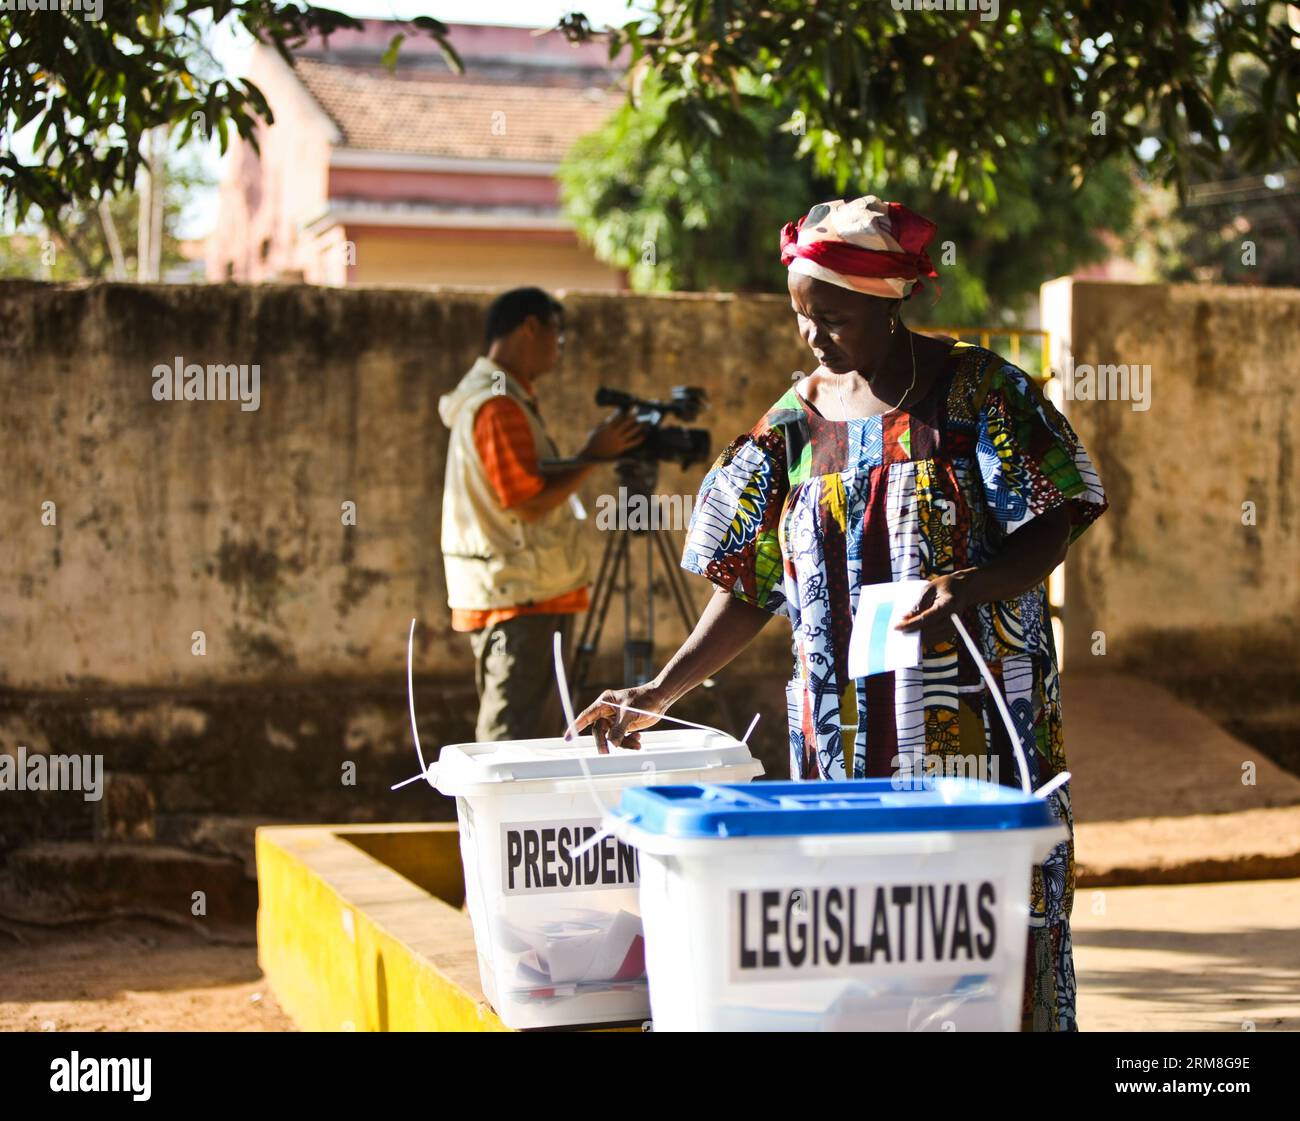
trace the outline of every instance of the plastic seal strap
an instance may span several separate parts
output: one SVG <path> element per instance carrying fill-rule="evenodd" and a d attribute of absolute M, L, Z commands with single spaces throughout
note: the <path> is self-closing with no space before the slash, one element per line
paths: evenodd
<path fill-rule="evenodd" d="M 417 620 L 412 618 L 408 635 L 407 668 L 407 684 L 408 706 L 411 728 L 420 767 L 420 773 L 407 779 L 392 785 L 389 790 L 395 790 L 424 778 L 432 787 L 436 781 L 437 767 L 427 766 L 423 756 L 417 726 L 413 693 L 413 638 Z"/>
<path fill-rule="evenodd" d="M 576 734 L 576 718 L 569 692 L 563 664 L 561 633 L 556 631 L 553 638 L 553 649 L 556 679 L 566 723 L 566 735 Z M 600 796 L 584 759 L 580 754 L 577 758 L 587 784 L 590 795 L 604 816 L 626 818 L 615 808 L 608 807 Z M 618 709 L 651 716 L 674 723 L 727 736 L 721 729 L 625 705 L 613 705 Z M 611 829 L 606 828 L 600 830 L 581 844 L 569 850 L 571 857 L 576 860 L 613 833 Z M 761 715 L 756 713 L 741 742 L 746 744 Z"/>
<path fill-rule="evenodd" d="M 975 660 L 986 683 L 1007 729 L 1020 772 L 1022 793 L 1044 799 L 1071 778 L 1070 771 L 1061 773 L 1035 791 L 1031 789 L 1028 762 L 1019 733 L 1015 726 L 1005 700 L 985 660 L 958 616 L 955 612 L 950 617 L 956 629 Z"/>
<path fill-rule="evenodd" d="M 566 731 L 573 731 L 576 720 L 563 663 L 563 640 L 560 632 L 556 631 L 553 636 L 553 657 L 557 686 L 566 723 Z M 602 816 L 618 816 L 617 809 L 606 804 L 595 785 L 585 759 L 579 754 L 577 758 L 587 784 L 588 791 Z M 581 845 L 570 849 L 571 858 L 577 859 L 613 833 L 607 828 L 602 828 Z"/>

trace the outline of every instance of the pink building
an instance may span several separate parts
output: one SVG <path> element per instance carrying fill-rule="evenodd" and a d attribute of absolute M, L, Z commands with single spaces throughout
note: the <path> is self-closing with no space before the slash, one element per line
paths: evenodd
<path fill-rule="evenodd" d="M 532 283 L 552 288 L 625 289 L 623 271 L 600 263 L 560 213 L 556 166 L 576 138 L 600 125 L 625 96 L 614 85 L 623 68 L 611 67 L 603 43 L 571 45 L 557 32 L 515 27 L 451 24 L 450 39 L 466 66 L 464 75 L 451 72 L 433 41 L 412 32 L 401 47 L 396 71 L 384 68 L 380 56 L 402 25 L 367 20 L 363 31 L 342 31 L 299 51 L 291 68 L 271 48 L 255 46 L 248 76 L 266 95 L 276 120 L 259 131 L 260 152 L 236 139 L 221 192 L 219 225 L 207 244 L 208 279 L 304 281 L 323 284 L 478 284 L 498 287 Z"/>

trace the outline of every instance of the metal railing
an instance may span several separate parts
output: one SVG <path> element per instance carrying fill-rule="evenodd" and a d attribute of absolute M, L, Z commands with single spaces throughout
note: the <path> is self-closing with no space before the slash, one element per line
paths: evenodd
<path fill-rule="evenodd" d="M 994 339 L 1007 339 L 1009 344 L 1005 355 L 1012 363 L 1024 369 L 1040 382 L 1045 382 L 1051 378 L 1051 332 L 1040 329 L 988 326 L 971 326 L 959 327 L 936 325 L 927 325 L 915 328 L 920 333 L 936 336 L 947 335 L 969 343 L 978 340 L 978 345 L 985 348 L 1000 349 L 991 345 Z M 1023 343 L 1027 338 L 1034 341 L 1029 349 L 1037 351 L 1035 364 L 1038 371 L 1024 365 L 1022 361 Z"/>

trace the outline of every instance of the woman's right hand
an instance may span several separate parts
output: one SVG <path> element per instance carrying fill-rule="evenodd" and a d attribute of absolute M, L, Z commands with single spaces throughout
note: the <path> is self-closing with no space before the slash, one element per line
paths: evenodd
<path fill-rule="evenodd" d="M 655 686 L 648 684 L 617 690 L 607 690 L 577 716 L 575 723 L 575 734 L 591 726 L 599 753 L 608 753 L 608 744 L 630 749 L 640 749 L 639 732 L 656 724 L 671 703 Z M 620 704 L 656 714 L 646 715 L 621 709 Z M 570 732 L 566 732 L 565 739 L 571 738 Z"/>

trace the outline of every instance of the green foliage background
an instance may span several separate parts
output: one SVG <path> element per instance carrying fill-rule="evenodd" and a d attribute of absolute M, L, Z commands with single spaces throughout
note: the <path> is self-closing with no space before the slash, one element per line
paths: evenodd
<path fill-rule="evenodd" d="M 666 125 L 676 98 L 651 76 L 640 91 L 639 107 L 622 106 L 599 131 L 579 139 L 559 171 L 566 212 L 603 261 L 628 270 L 631 285 L 638 291 L 695 290 L 785 292 L 786 272 L 779 262 L 779 230 L 818 201 L 869 193 L 903 203 L 938 222 L 939 231 L 929 250 L 941 275 L 939 300 L 921 294 L 908 305 L 913 320 L 955 324 L 987 323 L 996 312 L 1014 319 L 1036 295 L 1041 281 L 1107 257 L 1109 242 L 1128 233 L 1138 195 L 1132 176 L 1118 160 L 1106 161 L 1091 171 L 1078 189 L 1051 174 L 1048 153 L 1030 147 L 1004 159 L 1012 166 L 994 206 L 981 213 L 973 200 L 956 197 L 905 163 L 901 173 L 852 184 L 843 192 L 796 154 L 802 138 L 792 128 L 789 110 L 756 102 L 746 105 L 746 120 L 761 144 L 758 150 L 717 159 L 716 149 L 693 148 Z"/>

